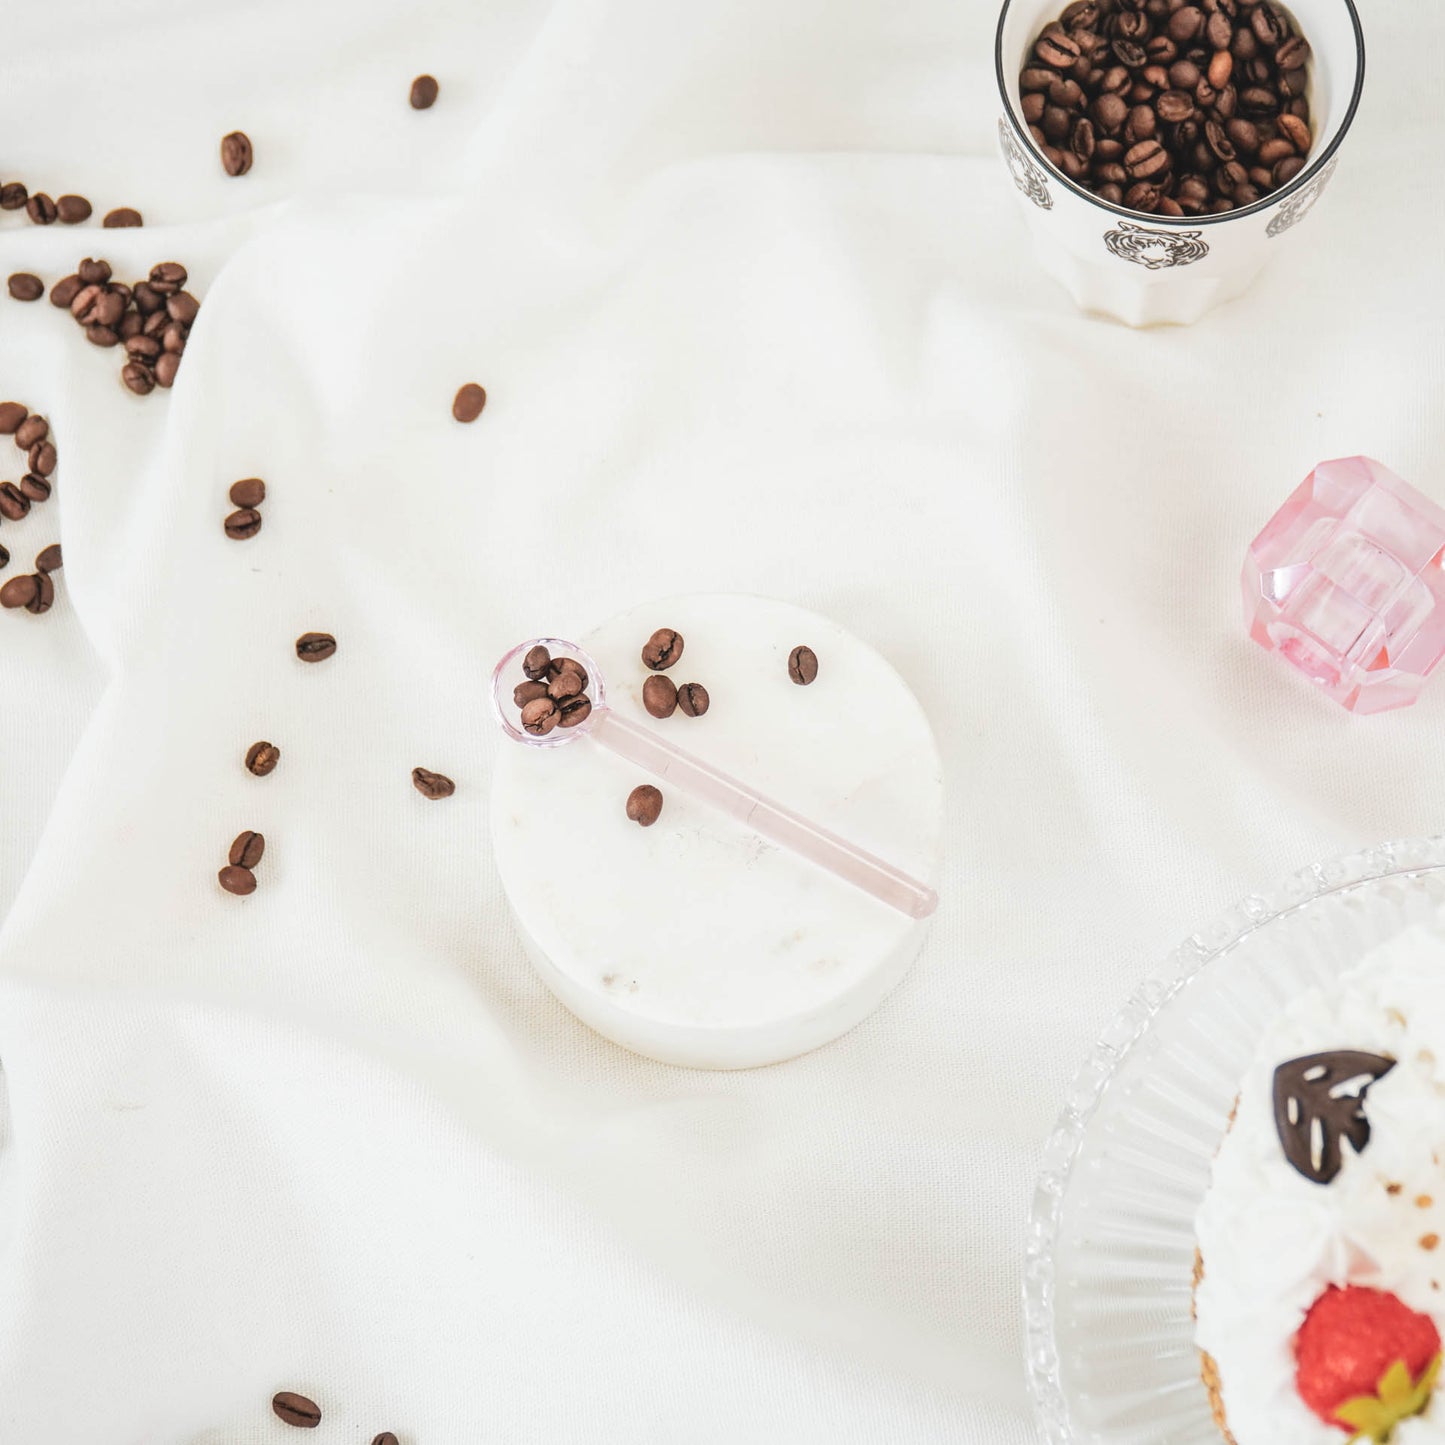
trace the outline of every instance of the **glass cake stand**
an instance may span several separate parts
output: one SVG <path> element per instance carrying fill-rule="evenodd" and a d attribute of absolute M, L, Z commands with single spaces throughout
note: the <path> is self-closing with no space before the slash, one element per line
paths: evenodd
<path fill-rule="evenodd" d="M 1193 1223 L 1242 1078 L 1266 1025 L 1294 996 L 1338 976 L 1370 949 L 1445 907 L 1445 838 L 1390 844 L 1299 872 L 1271 894 L 1250 897 L 1211 928 L 1190 937 L 1134 994 L 1079 1069 L 1047 1147 L 1029 1221 L 1024 1283 L 1027 1359 L 1032 1395 L 1049 1445 L 1221 1445 L 1199 1374 L 1192 1319 Z"/>

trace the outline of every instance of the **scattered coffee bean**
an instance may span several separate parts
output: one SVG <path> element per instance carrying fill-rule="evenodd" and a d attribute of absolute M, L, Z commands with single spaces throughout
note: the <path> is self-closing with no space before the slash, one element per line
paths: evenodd
<path fill-rule="evenodd" d="M 280 757 L 280 749 L 268 741 L 260 741 L 251 745 L 245 756 L 245 766 L 250 773 L 258 777 L 268 776 L 278 765 Z"/>
<path fill-rule="evenodd" d="M 678 688 L 678 706 L 685 715 L 691 717 L 700 717 L 708 711 L 710 700 L 707 689 L 702 684 L 690 683 Z"/>
<path fill-rule="evenodd" d="M 38 575 L 23 575 L 14 577 L 0 587 L 0 607 L 11 610 L 29 607 L 39 593 Z"/>
<path fill-rule="evenodd" d="M 284 1423 L 301 1428 L 315 1428 L 321 1421 L 321 1410 L 315 1402 L 304 1396 L 290 1391 L 282 1391 L 275 1395 L 272 1402 L 273 1411 Z"/>
<path fill-rule="evenodd" d="M 41 225 L 51 225 L 59 215 L 55 201 L 44 192 L 31 195 L 25 205 L 28 216 L 33 223 Z"/>
<path fill-rule="evenodd" d="M 250 139 L 244 132 L 234 131 L 224 136 L 221 142 L 220 150 L 223 167 L 228 176 L 237 177 L 244 175 L 251 169 L 253 162 L 253 148 Z"/>
<path fill-rule="evenodd" d="M 418 76 L 413 80 L 410 91 L 410 103 L 413 109 L 422 110 L 430 108 L 436 101 L 439 90 L 438 82 L 430 75 L 424 74 Z"/>
<path fill-rule="evenodd" d="M 641 657 L 645 666 L 654 671 L 663 671 L 673 666 L 680 658 L 684 650 L 684 638 L 673 629 L 661 628 L 653 633 L 642 649 Z"/>
<path fill-rule="evenodd" d="M 27 409 L 21 404 L 11 401 L 0 403 L 0 434 L 14 435 L 22 424 L 26 421 L 28 414 Z"/>
<path fill-rule="evenodd" d="M 662 810 L 663 796 L 658 788 L 650 784 L 643 784 L 634 788 L 628 796 L 626 804 L 626 816 L 643 827 L 649 827 L 656 822 Z"/>
<path fill-rule="evenodd" d="M 1307 100 L 1309 46 L 1288 15 L 1270 0 L 1094 0 L 1088 5 L 1071 4 L 1041 32 L 1019 76 L 1020 112 L 1051 165 L 1110 204 L 1169 217 L 1220 214 L 1251 204 L 1300 174 L 1312 143 Z M 1278 136 L 1289 142 L 1290 154 L 1232 170 L 1237 153 L 1245 157 Z M 1250 145 L 1223 129 L 1237 119 L 1249 122 L 1258 134 Z"/>
<path fill-rule="evenodd" d="M 257 509 L 265 499 L 266 489 L 264 481 L 259 478 L 247 478 L 233 483 L 229 490 L 229 498 L 235 508 L 242 509 Z"/>
<path fill-rule="evenodd" d="M 24 495 L 14 483 L 7 482 L 0 485 L 0 516 L 12 521 L 19 521 L 27 515 L 31 507 L 31 500 Z"/>
<path fill-rule="evenodd" d="M 0 544 L 0 571 L 8 566 L 11 559 L 10 554 L 7 548 Z"/>
<path fill-rule="evenodd" d="M 148 395 L 155 387 L 155 377 L 151 367 L 139 360 L 131 360 L 123 366 L 121 373 L 123 384 L 133 393 L 139 396 Z"/>
<path fill-rule="evenodd" d="M 92 205 L 85 197 L 73 194 L 61 195 L 56 202 L 57 217 L 63 224 L 79 224 L 90 218 L 92 212 Z"/>
<path fill-rule="evenodd" d="M 540 736 L 548 734 L 557 724 L 559 719 L 558 709 L 552 699 L 545 696 L 531 700 L 523 706 L 520 713 L 522 727 L 529 733 Z"/>
<path fill-rule="evenodd" d="M 318 632 L 307 632 L 296 639 L 295 648 L 298 658 L 304 662 L 312 663 L 327 659 L 334 655 L 337 649 L 337 643 L 335 637 L 328 633 Z"/>
<path fill-rule="evenodd" d="M 15 445 L 26 452 L 49 434 L 49 423 L 43 416 L 30 414 L 16 428 L 14 432 Z"/>
<path fill-rule="evenodd" d="M 122 228 L 139 227 L 143 225 L 143 219 L 141 213 L 133 208 L 123 207 L 113 209 L 104 216 L 102 224 L 104 228 Z"/>
<path fill-rule="evenodd" d="M 27 188 L 23 183 L 11 182 L 0 186 L 0 209 L 11 210 L 16 210 L 25 208 L 28 196 Z"/>
<path fill-rule="evenodd" d="M 484 388 L 475 383 L 467 383 L 459 389 L 453 401 L 452 413 L 457 422 L 472 423 L 482 414 L 487 398 Z"/>
<path fill-rule="evenodd" d="M 816 679 L 818 671 L 818 661 L 816 655 L 810 647 L 800 645 L 791 651 L 788 661 L 788 670 L 790 678 L 796 685 L 809 685 Z"/>
<path fill-rule="evenodd" d="M 36 584 L 36 593 L 26 605 L 26 610 L 33 614 L 42 614 L 49 611 L 54 601 L 54 585 L 50 577 L 44 573 L 38 573 L 33 576 Z"/>
<path fill-rule="evenodd" d="M 528 650 L 523 659 L 522 667 L 525 675 L 529 680 L 536 681 L 546 677 L 551 660 L 549 651 L 545 646 L 538 644 Z"/>
<path fill-rule="evenodd" d="M 647 713 L 656 718 L 663 719 L 671 716 L 677 708 L 678 702 L 677 688 L 671 679 L 661 674 L 654 674 L 645 680 L 642 690 L 642 700 Z"/>
<path fill-rule="evenodd" d="M 231 512 L 224 520 L 224 529 L 227 536 L 236 540 L 244 540 L 254 537 L 262 528 L 262 517 L 260 512 L 252 508 L 244 508 Z"/>
<path fill-rule="evenodd" d="M 7 283 L 9 294 L 14 299 L 25 302 L 32 302 L 39 299 L 44 293 L 44 285 L 40 278 L 31 273 L 18 272 L 11 275 Z"/>
<path fill-rule="evenodd" d="M 236 837 L 230 848 L 228 857 L 230 865 L 252 870 L 259 863 L 264 853 L 265 840 L 263 835 L 252 830 L 245 830 Z"/>
<path fill-rule="evenodd" d="M 417 767 L 412 770 L 412 778 L 414 786 L 422 795 L 430 800 L 437 800 L 449 797 L 455 792 L 455 783 L 448 777 L 421 767 Z"/>
<path fill-rule="evenodd" d="M 49 499 L 53 490 L 52 485 L 48 479 L 35 473 L 27 473 L 18 484 L 18 488 L 22 495 L 32 502 L 42 502 Z"/>
<path fill-rule="evenodd" d="M 559 725 L 564 728 L 571 728 L 585 721 L 592 709 L 592 704 L 585 694 L 580 694 L 563 701 L 559 706 Z"/>
<path fill-rule="evenodd" d="M 531 701 L 547 696 L 548 686 L 545 682 L 538 680 L 522 682 L 513 689 L 513 703 L 519 710 Z"/>

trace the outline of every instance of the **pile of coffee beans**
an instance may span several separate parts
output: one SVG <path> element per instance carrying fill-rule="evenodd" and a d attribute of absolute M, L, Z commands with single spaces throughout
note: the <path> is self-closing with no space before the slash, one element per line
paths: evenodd
<path fill-rule="evenodd" d="M 1303 170 L 1313 143 L 1308 96 L 1310 46 L 1291 16 L 1273 0 L 1075 0 L 1039 36 L 1020 76 L 1022 114 L 1036 143 L 1055 168 L 1102 199 L 1135 211 L 1174 217 L 1224 213 L 1250 205 L 1287 184 Z"/>
<path fill-rule="evenodd" d="M 238 834 L 229 849 L 228 864 L 219 870 L 218 880 L 222 889 L 234 895 L 245 896 L 254 892 L 257 885 L 254 869 L 264 854 L 265 840 L 263 835 L 250 829 Z"/>
<path fill-rule="evenodd" d="M 151 269 L 147 280 L 129 285 L 112 280 L 112 266 L 104 259 L 86 258 L 71 275 L 64 277 L 51 288 L 50 301 L 56 308 L 68 310 L 93 344 L 105 348 L 122 346 L 127 358 L 120 373 L 125 386 L 139 396 L 173 385 L 200 302 L 184 288 L 189 275 L 179 262 L 163 262 Z"/>
<path fill-rule="evenodd" d="M 265 482 L 259 478 L 246 478 L 233 483 L 229 490 L 229 498 L 234 510 L 224 518 L 223 527 L 227 536 L 236 540 L 244 540 L 255 536 L 262 527 L 262 517 L 259 509 L 266 496 Z"/>
<path fill-rule="evenodd" d="M 678 686 L 661 674 L 674 665 L 683 654 L 685 643 L 681 634 L 670 628 L 660 628 L 653 633 L 641 650 L 641 658 L 645 666 L 656 675 L 646 679 L 642 691 L 643 706 L 650 715 L 659 719 L 669 718 L 677 710 L 690 717 L 700 717 L 708 711 L 710 699 L 707 689 L 700 683 L 688 683 Z"/>
<path fill-rule="evenodd" d="M 31 414 L 23 403 L 9 401 L 0 403 L 0 435 L 10 435 L 18 449 L 25 455 L 26 470 L 19 482 L 0 482 L 0 518 L 16 523 L 26 517 L 34 505 L 43 503 L 51 497 L 58 454 L 45 417 Z M 58 544 L 45 547 L 36 559 L 36 574 L 12 578 L 0 592 L 0 608 L 26 610 L 36 615 L 48 611 L 54 600 L 54 587 L 49 575 L 61 567 L 61 554 Z M 0 571 L 10 564 L 10 551 L 0 544 Z"/>
<path fill-rule="evenodd" d="M 556 727 L 571 728 L 585 721 L 592 711 L 592 702 L 588 694 L 590 679 L 585 669 L 571 657 L 552 658 L 546 646 L 539 644 L 529 649 L 523 658 L 522 669 L 525 679 L 514 688 L 513 703 L 519 709 L 521 728 L 535 736 L 545 736 Z"/>

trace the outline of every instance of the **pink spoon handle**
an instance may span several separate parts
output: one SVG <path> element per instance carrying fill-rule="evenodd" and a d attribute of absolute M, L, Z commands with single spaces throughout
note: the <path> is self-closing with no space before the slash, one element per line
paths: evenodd
<path fill-rule="evenodd" d="M 936 891 L 871 854 L 754 791 L 737 780 L 607 708 L 594 709 L 587 735 L 612 752 L 721 810 L 750 829 L 832 873 L 913 918 L 922 919 L 932 914 L 939 903 Z"/>

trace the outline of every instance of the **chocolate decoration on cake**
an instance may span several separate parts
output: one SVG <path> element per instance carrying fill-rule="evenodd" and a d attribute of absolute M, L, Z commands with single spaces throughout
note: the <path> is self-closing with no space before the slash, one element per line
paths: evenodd
<path fill-rule="evenodd" d="M 1394 1060 L 1365 1052 L 1333 1051 L 1299 1058 L 1280 1065 L 1274 1074 L 1273 1097 L 1276 1128 L 1286 1159 L 1295 1170 L 1310 1181 L 1327 1186 L 1338 1175 L 1342 1163 L 1341 1138 L 1348 1140 L 1357 1154 L 1364 1151 L 1371 1132 L 1363 1107 L 1367 1089 L 1394 1068 Z"/>

